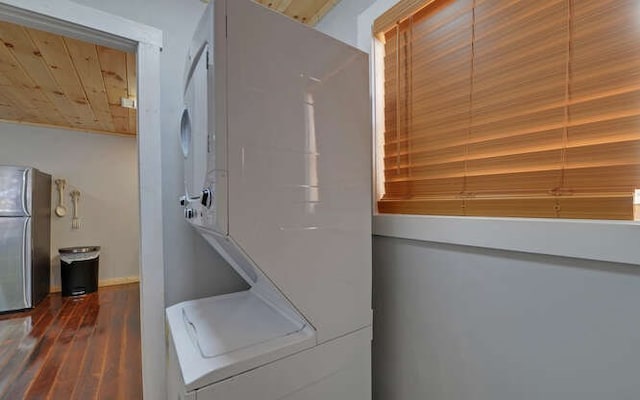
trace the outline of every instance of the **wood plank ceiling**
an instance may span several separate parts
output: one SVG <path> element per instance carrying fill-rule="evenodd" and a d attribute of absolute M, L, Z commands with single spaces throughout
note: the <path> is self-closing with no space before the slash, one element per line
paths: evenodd
<path fill-rule="evenodd" d="M 303 23 L 313 26 L 317 24 L 320 19 L 335 5 L 341 0 L 256 0 L 257 2 L 284 14 Z"/>
<path fill-rule="evenodd" d="M 93 132 L 130 135 L 136 135 L 136 109 L 121 107 L 121 99 L 136 99 L 136 55 L 5 22 L 0 22 L 0 120 L 41 125 L 53 126 Z"/>

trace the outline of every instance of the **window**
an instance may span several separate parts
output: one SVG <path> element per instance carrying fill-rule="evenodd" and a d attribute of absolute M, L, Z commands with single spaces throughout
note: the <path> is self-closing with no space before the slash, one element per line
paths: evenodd
<path fill-rule="evenodd" d="M 374 30 L 384 43 L 384 193 L 378 203 L 379 212 L 414 214 L 607 219 L 633 219 L 633 200 L 635 188 L 640 188 L 640 0 L 552 0 L 530 1 L 482 0 L 404 0 L 375 22 Z"/>

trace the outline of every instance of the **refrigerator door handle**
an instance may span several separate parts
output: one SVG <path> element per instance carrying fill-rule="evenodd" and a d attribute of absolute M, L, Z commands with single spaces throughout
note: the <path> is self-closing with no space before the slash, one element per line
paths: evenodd
<path fill-rule="evenodd" d="M 22 188 L 21 192 L 22 194 L 21 198 L 24 215 L 30 215 L 30 206 L 29 208 L 30 201 L 29 178 L 29 174 L 30 170 L 26 168 L 23 172 L 22 181 Z"/>
<path fill-rule="evenodd" d="M 30 224 L 31 218 L 26 218 L 24 224 L 22 245 L 23 261 L 22 266 L 24 275 L 23 276 L 23 296 L 24 304 L 27 308 L 32 306 L 31 279 L 31 247 L 30 243 L 31 237 L 31 228 Z"/>

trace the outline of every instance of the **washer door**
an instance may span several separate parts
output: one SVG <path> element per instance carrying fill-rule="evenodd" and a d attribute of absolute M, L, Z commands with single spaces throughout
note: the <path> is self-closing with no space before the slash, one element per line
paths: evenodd
<path fill-rule="evenodd" d="M 180 142 L 184 160 L 184 182 L 186 195 L 190 198 L 195 198 L 201 195 L 204 188 L 207 170 L 208 146 L 208 107 L 207 84 L 207 45 L 198 54 L 191 69 L 192 69 L 185 91 L 185 108 L 182 114 L 180 124 Z M 194 206 L 199 203 L 193 202 Z"/>

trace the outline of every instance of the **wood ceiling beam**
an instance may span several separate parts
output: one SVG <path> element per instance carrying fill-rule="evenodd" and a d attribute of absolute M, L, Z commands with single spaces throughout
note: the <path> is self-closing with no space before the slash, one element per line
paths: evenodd
<path fill-rule="evenodd" d="M 313 15 L 308 23 L 309 25 L 314 26 L 337 4 L 342 0 L 329 0 L 325 2 L 325 4 L 315 13 L 317 14 Z"/>

